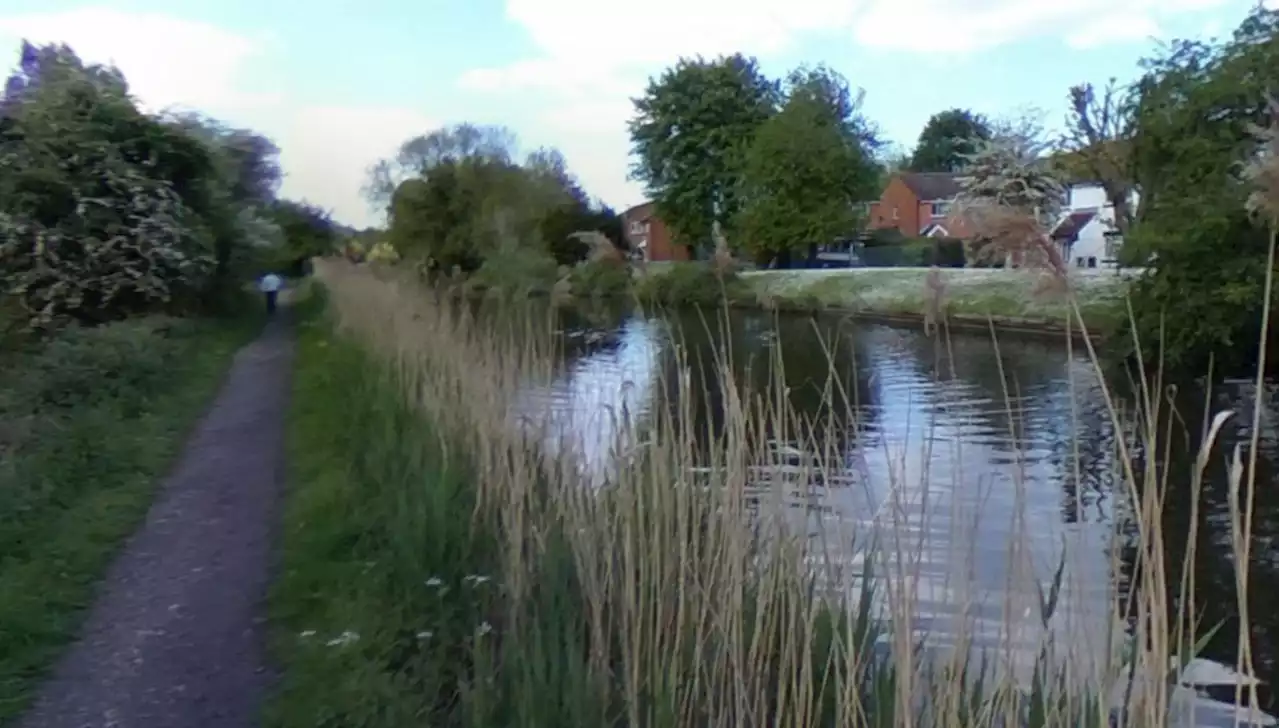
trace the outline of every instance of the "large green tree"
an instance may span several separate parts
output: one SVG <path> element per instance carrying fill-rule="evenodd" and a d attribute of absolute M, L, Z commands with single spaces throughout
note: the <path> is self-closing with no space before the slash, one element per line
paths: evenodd
<path fill-rule="evenodd" d="M 394 158 L 375 167 L 368 190 L 398 179 L 390 196 L 388 240 L 401 256 L 450 269 L 456 265 L 466 272 L 478 269 L 498 250 L 517 248 L 553 258 L 569 265 L 582 259 L 587 249 L 572 234 L 583 231 L 603 232 L 616 242 L 621 233 L 616 214 L 588 197 L 568 169 L 564 156 L 553 148 L 534 149 L 518 164 L 514 135 L 503 129 L 460 124 L 408 140 Z"/>
<path fill-rule="evenodd" d="M 779 85 L 763 75 L 756 59 L 737 54 L 713 59 L 684 59 L 649 82 L 644 94 L 635 101 L 635 114 L 629 125 L 636 161 L 632 176 L 643 183 L 662 216 L 679 241 L 699 245 L 709 242 L 714 223 L 727 226 L 739 210 L 739 179 L 746 150 L 759 127 L 776 112 L 780 94 Z"/>
<path fill-rule="evenodd" d="M 982 115 L 966 109 L 954 108 L 934 114 L 927 122 L 919 137 L 908 163 L 909 170 L 920 172 L 958 172 L 965 166 L 968 156 L 976 152 L 978 144 L 991 138 L 992 130 L 989 121 Z"/>
<path fill-rule="evenodd" d="M 1131 154 L 1134 180 L 1143 195 L 1132 230 L 1125 240 L 1121 255 L 1128 263 L 1148 266 L 1148 271 L 1131 289 L 1138 336 L 1148 358 L 1162 357 L 1165 367 L 1202 375 L 1212 354 L 1220 370 L 1247 367 L 1257 360 L 1267 256 L 1273 233 L 1270 221 L 1251 214 L 1247 204 L 1256 189 L 1239 171 L 1258 151 L 1256 128 L 1270 126 L 1275 111 L 1270 102 L 1277 90 L 1278 24 L 1276 12 L 1257 6 L 1228 40 L 1214 43 L 1178 40 L 1144 63 L 1144 74 L 1136 86 Z M 1133 338 L 1127 334 L 1116 339 L 1126 345 Z"/>
<path fill-rule="evenodd" d="M 854 94 L 843 77 L 825 68 L 801 69 L 791 73 L 787 83 L 787 100 L 779 113 L 762 123 L 744 157 L 741 181 L 742 207 L 734 222 L 739 240 L 736 245 L 762 264 L 774 261 L 781 267 L 789 266 L 793 254 L 851 233 L 857 226 L 856 203 L 875 195 L 880 172 L 875 157 L 878 142 L 874 130 L 860 112 L 861 93 Z"/>
<path fill-rule="evenodd" d="M 405 140 L 392 157 L 375 162 L 368 170 L 363 192 L 371 205 L 383 208 L 390 204 L 392 196 L 399 184 L 406 180 L 424 176 L 438 165 L 478 159 L 496 163 L 509 163 L 514 159 L 516 140 L 514 133 L 506 127 L 461 123 L 440 128 Z"/>

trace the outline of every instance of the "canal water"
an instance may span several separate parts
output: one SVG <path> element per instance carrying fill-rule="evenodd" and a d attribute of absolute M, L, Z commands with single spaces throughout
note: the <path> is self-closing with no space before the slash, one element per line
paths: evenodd
<path fill-rule="evenodd" d="M 521 409 L 541 412 L 588 466 L 607 472 L 619 442 L 678 401 L 681 387 L 694 387 L 699 430 L 715 434 L 725 420 L 718 383 L 727 351 L 738 387 L 761 389 L 775 376 L 785 382 L 789 403 L 822 432 L 817 439 L 839 443 L 840 476 L 791 489 L 798 523 L 854 564 L 865 555 L 869 536 L 894 558 L 880 559 L 876 567 L 914 574 L 910 600 L 925 632 L 946 634 L 948 619 L 965 619 L 971 637 L 994 644 L 1035 643 L 1040 627 L 1040 597 L 1061 567 L 1062 597 L 1049 627 L 1081 653 L 1102 654 L 1102 637 L 1126 610 L 1124 597 L 1143 576 L 1133 491 L 1125 469 L 1153 468 L 1163 491 L 1164 556 L 1171 605 L 1184 578 L 1192 585 L 1201 628 L 1221 623 L 1202 655 L 1234 666 L 1240 627 L 1235 574 L 1242 531 L 1233 532 L 1229 461 L 1236 446 L 1249 447 L 1253 409 L 1252 382 L 1220 381 L 1206 389 L 1157 392 L 1163 406 L 1155 448 L 1142 447 L 1143 420 L 1116 387 L 1113 420 L 1106 390 L 1085 352 L 1061 342 L 957 332 L 946 337 L 841 318 L 781 317 L 758 313 L 658 317 L 598 312 L 562 316 L 557 333 L 564 355 L 551 382 L 531 382 Z M 1277 449 L 1275 388 L 1264 396 L 1252 519 L 1249 523 L 1249 640 L 1265 710 L 1274 716 L 1277 648 Z M 1191 487 L 1207 411 L 1232 411 L 1212 449 L 1198 494 Z M 799 441 L 779 443 L 788 453 L 804 449 Z M 1031 631 L 1027 635 L 1007 634 L 1012 623 Z"/>

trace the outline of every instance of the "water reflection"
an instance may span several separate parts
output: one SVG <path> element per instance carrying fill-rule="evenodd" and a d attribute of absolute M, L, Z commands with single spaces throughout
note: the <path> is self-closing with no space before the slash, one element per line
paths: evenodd
<path fill-rule="evenodd" d="M 553 381 L 529 386 L 519 410 L 544 413 L 561 442 L 576 448 L 587 468 L 606 470 L 620 441 L 624 448 L 662 407 L 676 408 L 682 386 L 696 389 L 695 426 L 708 442 L 725 428 L 720 374 L 727 366 L 741 388 L 765 392 L 776 374 L 786 383 L 788 401 L 808 419 L 791 431 L 768 434 L 795 444 L 807 426 L 834 434 L 847 477 L 838 482 L 798 485 L 798 525 L 846 552 L 854 573 L 862 544 L 870 537 L 890 540 L 912 556 L 919 579 L 915 596 L 923 625 L 936 627 L 956 616 L 975 621 L 979 638 L 996 643 L 1011 613 L 1038 622 L 1034 582 L 1047 583 L 1064 559 L 1071 605 L 1059 611 L 1051 628 L 1066 630 L 1074 649 L 1096 652 L 1115 604 L 1110 582 L 1141 579 L 1119 444 L 1135 442 L 1136 421 L 1122 415 L 1117 432 L 1100 382 L 1082 352 L 1069 352 L 1060 345 L 984 335 L 954 335 L 944 344 L 915 332 L 833 318 L 818 320 L 734 314 L 727 317 L 615 318 L 563 321 L 565 363 Z M 1224 623 L 1206 652 L 1233 664 L 1238 630 L 1226 458 L 1249 433 L 1251 389 L 1244 383 L 1224 383 L 1213 390 L 1210 407 L 1242 409 L 1223 434 L 1198 500 L 1187 485 L 1199 441 L 1204 395 L 1179 394 L 1176 411 L 1190 426 L 1174 429 L 1160 452 L 1168 452 L 1164 534 L 1197 534 L 1191 573 L 1205 624 Z M 1272 687 L 1276 679 L 1276 477 L 1275 396 L 1262 420 L 1256 514 L 1251 525 L 1250 606 L 1256 673 Z M 1164 553 L 1174 592 L 1185 559 L 1177 537 Z M 1133 467 L 1144 467 L 1140 451 Z"/>

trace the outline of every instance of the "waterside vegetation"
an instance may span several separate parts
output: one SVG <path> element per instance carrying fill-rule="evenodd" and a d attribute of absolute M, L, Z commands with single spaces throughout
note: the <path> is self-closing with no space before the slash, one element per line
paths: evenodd
<path fill-rule="evenodd" d="M 1118 445 L 1146 577 L 1092 633 L 1102 640 L 1061 642 L 1060 616 L 1074 609 L 1063 566 L 1042 581 L 1010 576 L 1006 629 L 1024 635 L 1015 649 L 979 657 L 967 647 L 979 638 L 963 615 L 955 618 L 945 650 L 911 628 L 924 576 L 912 569 L 911 539 L 893 538 L 912 483 L 893 482 L 882 527 L 823 521 L 816 540 L 770 500 L 815 478 L 839 479 L 839 468 L 820 456 L 840 446 L 794 411 L 773 382 L 758 389 L 719 379 L 724 421 L 707 434 L 692 417 L 699 388 L 676 387 L 676 399 L 639 430 L 621 424 L 613 450 L 616 466 L 594 471 L 536 413 L 511 409 L 526 383 L 546 379 L 556 363 L 552 321 L 536 317 L 490 317 L 402 271 L 330 261 L 317 264 L 326 297 L 310 302 L 291 426 L 295 467 L 288 507 L 285 572 L 273 600 L 286 684 L 271 712 L 271 725 L 395 724 L 411 719 L 441 725 L 1048 725 L 1176 725 L 1197 700 L 1169 666 L 1188 663 L 1213 625 L 1197 623 L 1194 592 L 1184 579 L 1175 606 L 1164 585 L 1178 583 L 1161 554 L 1177 546 L 1161 532 L 1158 502 L 1164 487 L 1151 458 L 1135 458 L 1163 422 L 1158 402 L 1146 403 L 1154 421 Z M 775 458 L 778 444 L 819 455 L 811 466 L 782 467 Z M 823 399 L 830 411 L 853 414 L 834 372 Z"/>

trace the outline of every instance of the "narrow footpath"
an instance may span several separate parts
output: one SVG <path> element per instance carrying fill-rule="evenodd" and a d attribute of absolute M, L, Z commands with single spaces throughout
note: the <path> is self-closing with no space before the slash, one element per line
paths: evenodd
<path fill-rule="evenodd" d="M 284 476 L 284 425 L 292 371 L 293 339 L 287 309 L 268 324 L 260 337 L 237 354 L 221 390 L 193 433 L 179 459 L 159 490 L 146 520 L 108 572 L 78 642 L 68 650 L 20 725 L 26 728 L 249 728 L 256 724 L 261 702 L 271 682 L 265 655 L 264 600 L 269 580 L 278 502 Z"/>

